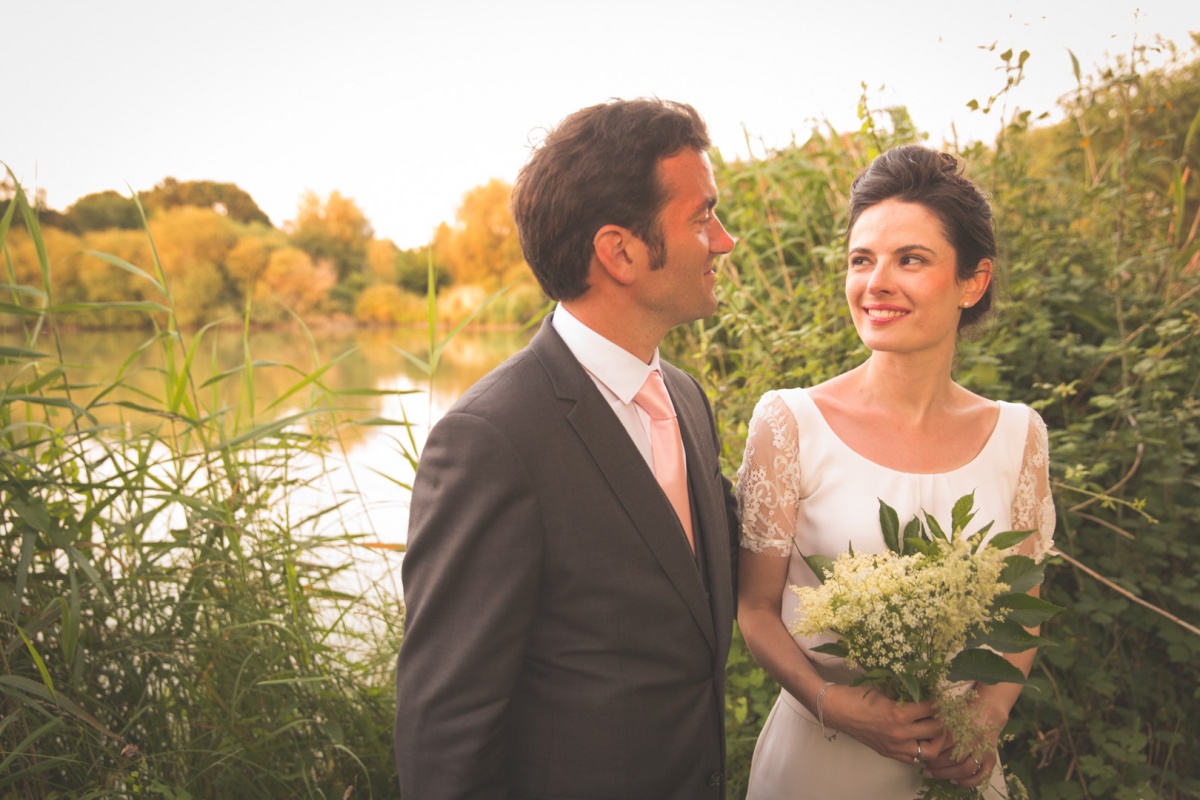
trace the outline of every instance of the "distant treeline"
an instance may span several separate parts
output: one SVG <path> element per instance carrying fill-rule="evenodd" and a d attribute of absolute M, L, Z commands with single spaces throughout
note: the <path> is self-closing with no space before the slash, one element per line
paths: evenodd
<path fill-rule="evenodd" d="M 308 320 L 350 318 L 361 324 L 407 324 L 426 321 L 429 280 L 440 290 L 439 318 L 451 324 L 477 309 L 491 292 L 515 282 L 500 302 L 491 304 L 481 319 L 491 322 L 523 322 L 534 316 L 545 301 L 525 271 L 507 202 L 510 187 L 496 179 L 467 193 L 454 223 L 441 224 L 429 246 L 407 250 L 375 235 L 372 225 L 353 200 L 333 190 L 324 200 L 311 192 L 302 197 L 295 219 L 276 229 L 250 195 L 233 183 L 166 180 L 133 198 L 110 190 L 87 195 L 60 212 L 34 199 L 42 241 L 34 241 L 17 215 L 7 245 L 16 284 L 40 283 L 38 249 L 44 245 L 48 257 L 52 303 L 66 312 L 61 321 L 81 327 L 133 327 L 146 325 L 145 303 L 165 304 L 168 299 L 135 272 L 114 264 L 114 257 L 152 275 L 161 263 L 178 323 L 192 327 L 224 319 L 238 320 L 247 308 L 254 323 L 276 323 L 294 314 Z M 16 190 L 10 175 L 0 181 L 0 218 L 7 211 Z"/>

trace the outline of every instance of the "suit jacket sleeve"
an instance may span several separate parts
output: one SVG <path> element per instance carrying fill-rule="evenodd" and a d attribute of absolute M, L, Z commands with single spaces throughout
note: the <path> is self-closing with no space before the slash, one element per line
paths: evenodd
<path fill-rule="evenodd" d="M 489 421 L 467 413 L 451 413 L 435 426 L 423 450 L 412 493 L 408 546 L 402 568 L 407 619 L 397 672 L 396 758 L 403 797 L 435 800 L 442 798 L 502 798 L 507 796 L 505 728 L 507 706 L 516 682 L 534 613 L 542 549 L 541 521 L 529 474 L 504 436 Z"/>

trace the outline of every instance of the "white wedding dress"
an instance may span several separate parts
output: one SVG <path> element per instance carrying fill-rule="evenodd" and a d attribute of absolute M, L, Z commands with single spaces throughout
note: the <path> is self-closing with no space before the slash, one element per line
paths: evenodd
<path fill-rule="evenodd" d="M 1048 451 L 1045 425 L 1038 414 L 1024 405 L 1001 403 L 998 423 L 984 447 L 970 463 L 949 472 L 934 474 L 903 473 L 880 466 L 853 451 L 836 436 L 805 389 L 767 392 L 755 408 L 737 488 L 743 517 L 741 546 L 753 552 L 789 558 L 787 584 L 816 587 L 818 580 L 797 552 L 835 557 L 852 545 L 856 553 L 885 551 L 878 515 L 880 498 L 898 511 L 901 527 L 920 511 L 932 513 L 949 531 L 951 510 L 958 497 L 974 492 L 976 514 L 968 534 L 994 519 L 993 533 L 1013 529 L 1034 529 L 1033 555 L 1040 559 L 1051 547 L 1055 518 L 1048 480 Z M 917 767 L 884 757 L 844 733 L 827 742 L 815 717 L 798 701 L 784 690 L 767 719 L 754 752 L 747 800 L 913 800 L 923 778 Z M 849 685 L 855 675 L 841 659 L 811 652 L 812 647 L 832 640 L 832 636 L 796 637 L 797 644 L 826 679 Z M 787 589 L 781 599 L 781 616 L 786 625 L 793 623 L 799 598 Z M 994 770 L 986 798 L 1006 797 L 1001 769 Z"/>

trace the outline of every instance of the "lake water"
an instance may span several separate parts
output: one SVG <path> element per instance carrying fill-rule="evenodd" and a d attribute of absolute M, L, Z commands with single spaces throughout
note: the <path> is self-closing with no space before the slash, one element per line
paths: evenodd
<path fill-rule="evenodd" d="M 289 496 L 288 513 L 294 520 L 306 516 L 306 509 L 326 508 L 346 500 L 335 516 L 326 516 L 320 524 L 341 531 L 364 534 L 363 542 L 374 547 L 380 558 L 370 558 L 371 547 L 360 549 L 354 558 L 367 581 L 389 570 L 389 554 L 405 541 L 409 494 L 399 483 L 411 485 L 414 471 L 406 454 L 417 454 L 432 421 L 436 421 L 472 384 L 527 342 L 533 332 L 495 331 L 463 331 L 446 344 L 432 377 L 415 362 L 429 362 L 429 337 L 427 331 L 383 329 L 304 332 L 298 329 L 253 331 L 249 337 L 249 361 L 268 362 L 254 368 L 255 416 L 260 423 L 280 418 L 308 406 L 314 387 L 306 387 L 267 412 L 267 407 L 324 364 L 336 363 L 321 378 L 329 390 L 370 389 L 392 394 L 354 396 L 329 402 L 355 406 L 345 417 L 407 420 L 411 426 L 343 425 L 335 446 L 324 458 L 306 457 L 288 466 L 293 475 L 311 477 L 311 485 Z M 152 335 L 143 331 L 89 331 L 61 336 L 62 361 L 69 366 L 72 383 L 86 396 L 88 383 L 107 385 L 123 374 L 130 398 L 141 392 L 162 397 L 161 359 L 155 347 L 143 348 Z M 194 374 L 198 385 L 246 362 L 242 337 L 238 328 L 206 332 L 196 350 Z M 197 391 L 209 409 L 237 405 L 248 415 L 240 376 L 234 376 Z M 99 422 L 137 427 L 139 419 L 128 410 L 112 406 L 98 411 Z M 0 329 L 0 345 L 24 344 L 13 330 Z M 36 346 L 41 352 L 54 352 L 54 343 L 43 338 Z"/>

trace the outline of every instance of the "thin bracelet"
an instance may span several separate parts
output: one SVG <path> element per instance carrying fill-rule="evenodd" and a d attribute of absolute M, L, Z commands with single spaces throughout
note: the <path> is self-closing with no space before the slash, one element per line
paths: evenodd
<path fill-rule="evenodd" d="M 822 735 L 825 740 L 831 742 L 837 738 L 839 732 L 835 731 L 831 735 L 827 735 L 823 715 L 823 704 L 824 696 L 829 688 L 836 684 L 831 681 L 823 684 L 819 690 L 816 697 L 816 706 L 818 721 L 822 730 Z"/>

